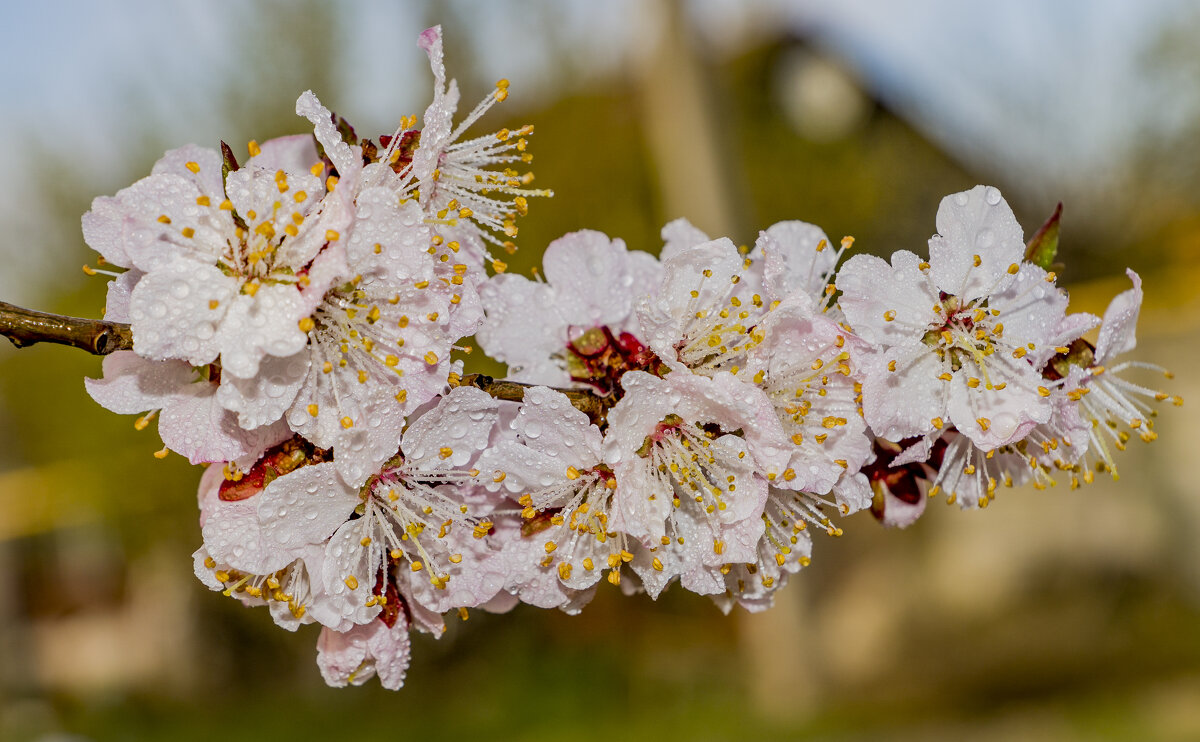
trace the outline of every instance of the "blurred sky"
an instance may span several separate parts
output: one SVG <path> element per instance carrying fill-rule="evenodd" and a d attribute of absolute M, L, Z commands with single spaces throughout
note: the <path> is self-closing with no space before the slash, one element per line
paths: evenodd
<path fill-rule="evenodd" d="M 683 3 L 712 53 L 720 54 L 781 33 L 802 34 L 843 59 L 879 97 L 974 170 L 994 173 L 1034 195 L 1100 204 L 1116 198 L 1133 151 L 1146 133 L 1176 129 L 1193 98 L 1175 95 L 1146 76 L 1146 59 L 1167 28 L 1187 17 L 1187 0 L 1063 0 L 1054 4 L 1030 0 L 982 3 L 929 0 L 895 3 L 866 0 L 695 0 Z M 234 69 L 251 5 L 235 0 L 115 0 L 103 3 L 66 0 L 46 3 L 5 3 L 0 13 L 0 91 L 6 106 L 0 129 L 10 176 L 4 180 L 1 218 L 31 220 L 26 173 L 35 166 L 29 154 L 49 150 L 73 153 L 73 171 L 100 184 L 112 183 L 103 174 L 128 172 L 124 159 L 148 130 L 172 147 L 192 141 L 211 145 L 230 135 L 207 100 L 228 80 L 251 79 L 258 71 Z M 530 0 L 434 2 L 415 0 L 344 0 L 328 7 L 351 21 L 349 34 L 294 40 L 305 54 L 328 59 L 341 83 L 317 94 L 368 131 L 387 131 L 400 114 L 418 112 L 428 97 L 430 75 L 413 39 L 425 22 L 444 21 L 449 45 L 470 50 L 471 68 L 458 67 L 459 77 L 490 81 L 502 74 L 513 80 L 515 107 L 553 99 L 562 84 L 583 85 L 588 78 L 612 74 L 655 45 L 661 16 L 637 0 L 534 2 Z M 17 301 L 33 301 L 37 283 L 29 280 L 48 269 L 46 252 L 7 242 L 3 248 L 13 259 L 0 277 L 1 295 Z M 274 33 L 270 19 L 257 18 L 259 34 Z M 281 2 L 276 13 L 298 12 Z M 131 130 L 130 110 L 142 120 Z"/>

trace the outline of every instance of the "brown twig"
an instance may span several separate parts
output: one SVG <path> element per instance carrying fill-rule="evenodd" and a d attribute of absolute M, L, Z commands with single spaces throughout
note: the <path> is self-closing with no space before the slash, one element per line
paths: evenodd
<path fill-rule="evenodd" d="M 0 334 L 8 338 L 16 347 L 21 348 L 41 342 L 47 342 L 71 346 L 96 355 L 105 355 L 118 350 L 131 350 L 134 345 L 129 324 L 101 320 L 71 317 L 26 309 L 0 301 Z M 458 385 L 476 387 L 498 399 L 519 402 L 523 400 L 525 389 L 534 385 L 499 379 L 477 373 L 463 376 Z M 568 397 L 573 405 L 599 424 L 614 401 L 609 397 L 602 397 L 584 389 L 556 389 Z"/>
<path fill-rule="evenodd" d="M 498 380 L 483 374 L 475 373 L 464 375 L 457 386 L 470 386 L 480 389 L 498 399 L 518 402 L 523 401 L 525 389 L 537 385 L 507 380 Z M 606 413 L 616 401 L 608 396 L 599 396 L 588 390 L 575 388 L 554 388 L 569 398 L 573 406 L 586 414 L 597 424 L 603 423 Z"/>
<path fill-rule="evenodd" d="M 129 324 L 59 315 L 22 308 L 0 301 L 0 333 L 9 339 L 16 347 L 21 348 L 41 342 L 57 343 L 74 347 L 96 355 L 105 355 L 118 350 L 128 350 L 134 347 Z"/>

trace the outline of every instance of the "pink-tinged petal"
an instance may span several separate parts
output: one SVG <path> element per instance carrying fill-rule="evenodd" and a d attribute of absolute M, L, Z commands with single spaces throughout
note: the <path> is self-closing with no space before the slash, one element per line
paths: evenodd
<path fill-rule="evenodd" d="M 933 309 L 939 302 L 938 293 L 921 267 L 921 259 L 911 252 L 899 251 L 893 254 L 890 265 L 878 257 L 862 254 L 851 257 L 838 272 L 836 284 L 842 293 L 838 303 L 856 333 L 868 342 L 886 345 L 904 344 L 920 339 L 929 328 L 941 322 L 941 316 Z"/>
<path fill-rule="evenodd" d="M 375 669 L 383 688 L 396 691 L 402 687 L 410 660 L 410 647 L 408 626 L 402 612 L 397 618 L 395 624 L 389 629 L 376 631 L 368 640 L 368 647 L 375 659 Z"/>
<path fill-rule="evenodd" d="M 475 336 L 486 354 L 509 365 L 509 377 L 523 382 L 552 385 L 564 385 L 570 380 L 566 371 L 552 359 L 556 355 L 564 352 L 567 342 L 567 322 L 557 313 L 555 293 L 547 284 L 531 281 L 522 276 L 511 274 L 502 274 L 493 277 L 479 287 L 486 317 Z"/>
<path fill-rule="evenodd" d="M 346 258 L 357 274 L 370 275 L 397 286 L 435 280 L 435 257 L 428 254 L 432 232 L 424 222 L 424 214 L 415 202 L 410 201 L 397 207 L 395 193 L 391 188 L 375 187 L 364 189 L 357 198 L 357 220 L 346 247 Z"/>
<path fill-rule="evenodd" d="M 478 286 L 474 281 L 456 287 L 456 293 L 460 297 L 457 304 L 451 304 L 447 322 L 445 328 L 446 336 L 455 340 L 474 335 L 480 328 L 484 321 L 484 311 L 481 299 L 478 292 Z"/>
<path fill-rule="evenodd" d="M 145 274 L 141 271 L 136 269 L 130 269 L 108 283 L 106 297 L 104 317 L 107 321 L 129 323 L 129 310 L 133 288 Z"/>
<path fill-rule="evenodd" d="M 598 427 L 592 424 L 587 415 L 574 407 L 565 394 L 545 387 L 533 387 L 525 390 L 523 404 L 512 426 L 526 446 L 544 452 L 565 462 L 573 462 L 588 467 L 598 462 L 602 452 L 602 437 Z"/>
<path fill-rule="evenodd" d="M 498 401 L 482 390 L 471 387 L 457 387 L 444 397 L 434 409 L 418 417 L 404 433 L 402 447 L 407 465 L 428 471 L 453 468 L 465 468 L 478 453 L 487 447 L 491 432 L 497 420 Z"/>
<path fill-rule="evenodd" d="M 163 408 L 159 416 L 158 434 L 169 449 L 184 456 L 193 464 L 232 461 L 251 453 L 250 432 L 239 427 L 234 417 L 217 402 L 215 390 L 207 381 L 196 384 L 200 393 L 180 396 Z"/>
<path fill-rule="evenodd" d="M 148 272 L 185 257 L 215 264 L 233 231 L 233 220 L 228 212 L 198 205 L 197 199 L 207 196 L 211 204 L 218 204 L 224 196 L 205 193 L 194 179 L 168 173 L 147 176 L 119 192 L 116 197 L 95 199 L 92 210 L 83 220 L 84 234 L 90 245 L 115 265 L 136 268 Z M 191 237 L 184 237 L 184 229 L 190 229 Z"/>
<path fill-rule="evenodd" d="M 773 225 L 760 233 L 750 257 L 755 260 L 761 255 L 765 262 L 763 281 L 769 300 L 781 300 L 795 293 L 802 293 L 814 299 L 822 294 L 837 261 L 837 251 L 831 246 L 825 232 L 815 225 L 799 221 L 784 221 Z"/>
<path fill-rule="evenodd" d="M 202 528 L 210 512 L 222 502 L 219 498 L 220 485 L 225 481 L 223 467 L 208 467 L 202 472 L 197 492 L 197 502 L 200 513 L 199 522 Z"/>
<path fill-rule="evenodd" d="M 297 556 L 289 550 L 280 548 L 276 542 L 267 536 L 259 521 L 258 513 L 259 497 L 255 496 L 244 500 L 228 502 L 219 500 L 209 511 L 202 527 L 202 534 L 205 547 L 215 560 L 249 574 L 269 574 L 283 568 Z"/>
<path fill-rule="evenodd" d="M 334 125 L 332 113 L 322 105 L 314 93 L 310 90 L 301 94 L 296 103 L 296 113 L 308 119 L 314 126 L 315 136 L 338 172 L 340 187 L 352 186 L 362 168 L 361 148 L 351 146 L 343 140 L 341 134 Z"/>
<path fill-rule="evenodd" d="M 441 613 L 428 609 L 414 599 L 407 580 L 398 580 L 398 587 L 408 609 L 412 627 L 424 633 L 431 634 L 435 637 L 440 637 L 445 631 L 446 627 L 444 618 Z"/>
<path fill-rule="evenodd" d="M 336 632 L 327 627 L 323 628 L 317 644 L 318 654 L 317 662 L 323 678 L 332 687 L 344 687 L 349 684 L 361 685 L 377 674 L 383 687 L 390 690 L 397 690 L 402 687 L 410 660 L 410 646 L 407 622 L 402 613 L 391 628 L 379 619 L 343 632 Z"/>
<path fill-rule="evenodd" d="M 868 479 L 859 471 L 847 471 L 834 487 L 832 492 L 838 504 L 848 509 L 847 515 L 870 507 L 873 499 L 873 493 Z"/>
<path fill-rule="evenodd" d="M 1105 312 L 1095 351 L 1095 364 L 1100 365 L 1107 364 L 1120 355 L 1134 349 L 1136 345 L 1136 327 L 1143 296 L 1140 276 L 1132 270 L 1127 269 L 1127 275 L 1133 283 L 1133 288 L 1125 291 L 1115 297 L 1110 303 Z"/>
<path fill-rule="evenodd" d="M 1011 279 L 1008 271 L 1010 266 L 1021 262 L 1025 248 L 1023 232 L 1012 211 L 997 189 L 981 185 L 970 190 L 945 197 L 940 203 L 936 219 L 938 234 L 929 240 L 931 275 L 938 288 L 965 301 L 988 295 L 1004 288 Z M 974 264 L 977 256 L 980 262 L 979 267 Z"/>
<path fill-rule="evenodd" d="M 286 358 L 267 356 L 260 365 L 258 375 L 245 380 L 231 375 L 223 376 L 217 393 L 219 401 L 224 408 L 236 413 L 238 424 L 247 430 L 274 423 L 282 419 L 285 411 L 291 406 L 308 372 L 309 360 L 307 353 L 301 352 Z"/>
<path fill-rule="evenodd" d="M 216 336 L 220 348 L 223 373 L 242 378 L 252 377 L 259 372 L 260 363 L 264 355 L 287 357 L 300 352 L 307 343 L 307 335 L 299 329 L 299 321 L 306 316 L 304 301 L 294 285 L 262 285 L 254 295 L 238 294 L 232 300 Z M 148 275 L 138 287 L 150 280 Z M 135 309 L 137 296 L 135 289 Z"/>
<path fill-rule="evenodd" d="M 1068 346 L 1074 341 L 1081 337 L 1090 330 L 1101 324 L 1101 319 L 1089 313 L 1081 313 L 1067 314 L 1058 327 L 1051 341 L 1054 346 Z"/>
<path fill-rule="evenodd" d="M 913 504 L 895 496 L 884 487 L 882 498 L 882 514 L 877 514 L 882 524 L 887 527 L 906 528 L 917 520 L 925 511 L 927 497 L 922 493 Z"/>
<path fill-rule="evenodd" d="M 198 381 L 198 375 L 190 365 L 182 361 L 152 361 L 141 357 L 131 351 L 118 351 L 104 357 L 102 364 L 103 379 L 84 379 L 86 390 L 97 403 L 109 410 L 121 414 L 133 414 L 163 407 L 191 383 Z M 200 383 L 209 384 L 206 380 Z"/>
<path fill-rule="evenodd" d="M 186 260 L 180 260 L 142 277 L 132 291 L 129 311 L 135 351 L 145 357 L 155 359 L 180 358 L 198 366 L 211 363 L 222 349 L 222 330 L 217 327 L 228 314 L 229 305 L 234 303 L 236 283 L 215 267 Z"/>
<path fill-rule="evenodd" d="M 927 461 L 931 453 L 933 443 L 942 433 L 935 430 L 919 439 L 899 453 L 888 466 L 893 468 L 915 463 L 921 463 Z"/>
<path fill-rule="evenodd" d="M 1039 368 L 1056 353 L 1055 348 L 1070 341 L 1062 335 L 1071 333 L 1080 322 L 1064 325 L 1068 299 L 1067 294 L 1046 280 L 1049 276 L 1041 267 L 1028 263 L 1023 263 L 1014 279 L 1004 291 L 993 294 L 988 301 L 988 309 L 1000 311 L 994 320 L 1004 325 L 1004 338 L 1012 338 L 1029 350 L 1025 360 L 1035 368 Z M 1027 348 L 1030 342 L 1034 348 Z"/>
<path fill-rule="evenodd" d="M 615 326 L 627 318 L 631 310 L 633 277 L 628 274 L 626 263 L 627 252 L 624 242 L 619 239 L 611 239 L 601 232 L 583 230 L 568 234 L 555 240 L 547 247 L 543 259 L 544 275 L 554 290 L 558 312 L 573 326 L 584 328 L 600 326 Z"/>
<path fill-rule="evenodd" d="M 280 552 L 298 556 L 307 545 L 325 542 L 348 518 L 359 501 L 357 490 L 346 486 L 339 477 L 333 463 L 325 462 L 302 467 L 270 482 L 261 494 L 244 501 L 252 504 L 265 540 L 276 545 Z"/>
<path fill-rule="evenodd" d="M 190 144 L 166 152 L 155 164 L 152 169 L 152 175 L 170 174 L 194 181 L 202 193 L 214 197 L 221 197 L 224 191 L 224 185 L 222 173 L 223 163 L 221 154 L 214 149 Z"/>
<path fill-rule="evenodd" d="M 448 580 L 442 588 L 435 587 L 429 578 L 428 569 L 410 573 L 411 593 L 415 601 L 429 609 L 443 613 L 460 607 L 471 608 L 480 606 L 490 601 L 504 588 L 508 575 L 508 563 L 497 550 L 493 550 L 488 539 L 475 538 L 469 529 L 453 528 L 442 542 L 442 547 L 453 553 L 462 555 L 462 560 L 456 563 L 446 561 Z"/>
<path fill-rule="evenodd" d="M 286 419 L 290 428 L 319 447 L 334 449 L 334 462 L 343 479 L 349 484 L 357 486 L 378 470 L 382 463 L 396 454 L 406 419 L 406 410 L 416 406 L 418 381 L 426 372 L 405 377 L 405 386 L 411 393 L 404 404 L 394 397 L 395 391 L 377 376 L 368 377 L 368 383 L 360 383 L 353 374 L 336 371 L 326 374 L 319 365 L 313 364 L 310 369 L 292 407 L 287 412 Z M 437 391 L 443 387 L 446 374 L 442 374 Z"/>
<path fill-rule="evenodd" d="M 532 489 L 539 489 L 550 486 L 564 478 L 566 467 L 574 464 L 574 459 L 561 460 L 556 456 L 518 443 L 514 440 L 502 440 L 490 444 L 477 461 L 477 468 L 487 476 L 486 484 L 489 490 L 504 492 L 514 498 Z M 495 481 L 501 473 L 503 477 L 499 482 Z"/>
<path fill-rule="evenodd" d="M 1028 363 L 997 353 L 988 361 L 986 377 L 974 364 L 966 365 L 956 373 L 949 385 L 947 408 L 949 416 L 955 427 L 981 449 L 987 451 L 1015 442 L 1025 437 L 1037 424 L 1047 422 L 1051 413 L 1050 401 L 1038 393 L 1038 388 L 1043 382 L 1041 377 Z M 969 386 L 970 377 L 988 379 L 974 387 Z"/>
<path fill-rule="evenodd" d="M 332 615 L 355 624 L 367 624 L 380 614 L 382 608 L 371 600 L 381 565 L 384 561 L 383 544 L 372 538 L 371 524 L 374 519 L 368 516 L 343 523 L 330 538 L 326 546 L 321 581 L 328 596 L 327 607 Z"/>
<path fill-rule="evenodd" d="M 236 419 L 217 404 L 216 387 L 187 363 L 180 361 L 150 361 L 128 351 L 120 351 L 104 357 L 104 379 L 84 379 L 88 392 L 103 406 L 118 413 L 129 414 L 151 410 L 160 410 L 158 428 L 160 437 L 168 448 L 186 457 L 193 463 L 235 460 L 260 451 L 261 433 L 243 430 L 237 426 Z"/>
<path fill-rule="evenodd" d="M 308 172 L 320 160 L 311 134 L 296 134 L 271 139 L 260 143 L 260 153 L 243 163 L 242 166 L 267 170 L 273 173 L 281 170 L 289 174 L 299 174 Z"/>
<path fill-rule="evenodd" d="M 437 26 L 422 32 L 417 43 L 428 55 L 434 78 L 434 96 L 423 117 L 420 145 L 413 156 L 412 171 L 416 178 L 422 182 L 426 181 L 438 166 L 443 149 L 450 140 L 453 128 L 453 117 L 457 109 L 459 94 L 455 81 L 446 82 L 441 27 Z M 422 198 L 428 198 L 428 194 L 422 193 Z"/>
<path fill-rule="evenodd" d="M 937 377 L 943 372 L 943 364 L 930 348 L 919 342 L 885 348 L 860 360 L 863 374 L 863 407 L 865 419 L 875 435 L 893 441 L 927 433 L 935 429 L 933 418 L 946 418 L 947 392 L 944 382 Z M 889 370 L 889 363 L 895 361 L 895 372 Z"/>
<path fill-rule="evenodd" d="M 544 532 L 528 536 L 523 536 L 520 519 L 509 517 L 498 518 L 489 539 L 501 545 L 498 556 L 505 578 L 503 590 L 517 598 L 520 602 L 544 609 L 558 608 L 570 602 L 572 591 L 560 581 L 557 569 L 551 565 L 542 566 L 546 556 L 544 548 L 547 538 Z"/>
<path fill-rule="evenodd" d="M 682 250 L 663 262 L 663 279 L 657 293 L 637 306 L 637 317 L 643 332 L 638 333 L 662 360 L 673 365 L 679 365 L 679 352 L 676 346 L 684 340 L 689 327 L 696 319 L 698 307 L 705 310 L 726 305 L 735 277 L 740 278 L 743 267 L 743 260 L 730 240 L 723 238 Z"/>
<path fill-rule="evenodd" d="M 660 261 L 666 261 L 682 251 L 711 240 L 709 236 L 694 226 L 684 218 L 679 218 L 665 225 L 661 231 L 661 236 L 664 242 L 664 246 L 660 252 Z"/>
<path fill-rule="evenodd" d="M 193 565 L 194 573 L 197 578 L 204 586 L 213 591 L 219 591 L 224 589 L 224 585 L 215 578 L 212 569 L 208 568 L 205 562 L 211 558 L 206 549 L 202 546 L 193 553 Z"/>
<path fill-rule="evenodd" d="M 82 216 L 82 231 L 86 243 L 109 263 L 119 267 L 131 267 L 134 261 L 126 248 L 133 223 L 127 220 L 127 209 L 118 197 L 98 197 L 93 200 L 90 210 Z"/>
<path fill-rule="evenodd" d="M 614 333 L 618 330 L 637 335 L 641 332 L 635 311 L 643 299 L 654 296 L 661 284 L 663 269 L 659 259 L 648 253 L 634 250 L 627 253 L 625 273 L 621 280 L 632 280 L 629 289 L 631 299 L 629 312 L 619 325 L 613 327 Z"/>

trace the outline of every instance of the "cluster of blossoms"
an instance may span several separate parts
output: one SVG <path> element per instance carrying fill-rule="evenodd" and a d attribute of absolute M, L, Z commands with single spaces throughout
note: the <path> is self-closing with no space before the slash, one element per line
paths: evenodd
<path fill-rule="evenodd" d="M 1075 484 L 1116 468 L 1112 455 L 1134 435 L 1153 440 L 1151 402 L 1172 398 L 1123 378 L 1144 364 L 1117 359 L 1132 348 L 1141 292 L 1138 276 L 1102 318 L 1071 313 L 1036 239 L 1028 250 L 1019 225 L 997 189 L 980 186 L 943 200 L 927 260 L 903 250 L 887 261 L 861 254 L 838 264 L 852 240 L 833 245 L 817 226 L 782 222 L 762 231 L 751 250 L 708 236 L 681 219 L 666 226 L 658 258 L 596 232 L 566 234 L 545 250 L 543 281 L 505 273 L 490 249 L 512 250 L 516 216 L 526 213 L 532 175 L 519 173 L 531 127 L 466 139 L 462 133 L 508 91 L 504 81 L 457 126 L 457 87 L 445 78 L 439 29 L 421 34 L 435 77 L 435 95 L 418 130 L 415 117 L 376 142 L 361 137 L 306 92 L 296 105 L 315 133 L 249 145 L 250 158 L 192 146 L 168 152 L 147 177 L 112 197 L 98 199 L 84 219 L 85 236 L 113 271 L 105 319 L 131 324 L 134 349 L 111 354 L 87 390 L 107 409 L 157 419 L 165 447 L 206 466 L 199 493 L 203 545 L 193 557 L 203 583 L 249 605 L 265 605 L 280 627 L 319 623 L 318 665 L 331 685 L 360 684 L 376 674 L 387 688 L 400 687 L 408 664 L 410 628 L 440 634 L 446 613 L 508 610 L 518 602 L 578 612 L 603 582 L 657 597 L 673 580 L 721 606 L 764 610 L 789 577 L 810 563 L 813 531 L 839 536 L 841 518 L 867 508 L 888 525 L 909 525 L 938 492 L 965 508 L 986 507 L 1000 486 L 1052 483 L 1061 471 Z M 450 352 L 472 334 L 486 354 L 506 363 L 520 402 L 463 373 Z M 1099 324 L 1095 344 L 1081 336 Z"/>

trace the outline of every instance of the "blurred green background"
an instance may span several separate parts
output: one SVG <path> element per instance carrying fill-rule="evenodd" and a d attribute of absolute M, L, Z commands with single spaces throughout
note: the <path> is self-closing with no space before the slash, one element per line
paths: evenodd
<path fill-rule="evenodd" d="M 636 0 L 606 3 L 221 1 L 203 4 L 130 0 L 105 4 L 63 3 L 0 9 L 5 161 L 2 299 L 56 312 L 99 316 L 105 285 L 77 268 L 92 260 L 77 226 L 92 197 L 111 194 L 145 174 L 164 149 L 192 141 L 212 146 L 305 131 L 293 101 L 307 87 L 368 135 L 389 132 L 400 115 L 423 111 L 431 80 L 414 38 L 421 27 L 444 23 L 448 66 L 472 103 L 499 77 L 511 78 L 513 95 L 482 126 L 533 124 L 536 182 L 557 195 L 532 207 L 509 270 L 530 272 L 548 241 L 575 228 L 601 229 L 638 249 L 659 250 L 658 228 L 677 215 L 743 244 L 776 220 L 804 218 L 872 253 L 925 249 L 940 196 L 984 182 L 1001 187 L 1030 235 L 1060 199 L 1065 201 L 1063 259 L 1074 309 L 1101 312 L 1132 266 L 1146 279 L 1137 355 L 1178 372 L 1168 390 L 1195 400 L 1200 343 L 1200 73 L 1200 17 L 1184 2 L 1015 2 L 986 7 L 929 0 L 909 4 Z M 157 438 L 91 402 L 81 378 L 99 375 L 99 359 L 54 346 L 17 351 L 3 344 L 0 362 L 0 740 L 317 739 L 369 735 L 417 740 L 483 736 L 520 739 L 1200 739 L 1200 491 L 1191 469 L 1200 421 L 1189 408 L 1169 408 L 1158 423 L 1160 441 L 1124 453 L 1120 483 L 1006 492 L 984 513 L 935 506 L 909 531 L 886 532 L 864 513 L 846 522 L 844 538 L 818 540 L 814 561 L 766 614 L 723 616 L 705 599 L 672 590 L 657 602 L 604 589 L 579 617 L 521 607 L 508 615 L 454 619 L 442 640 L 417 635 L 406 689 L 325 689 L 314 665 L 316 628 L 286 634 L 257 612 L 203 588 L 192 576 L 190 554 L 200 544 L 193 493 L 200 472 L 176 456 L 156 461 Z"/>

